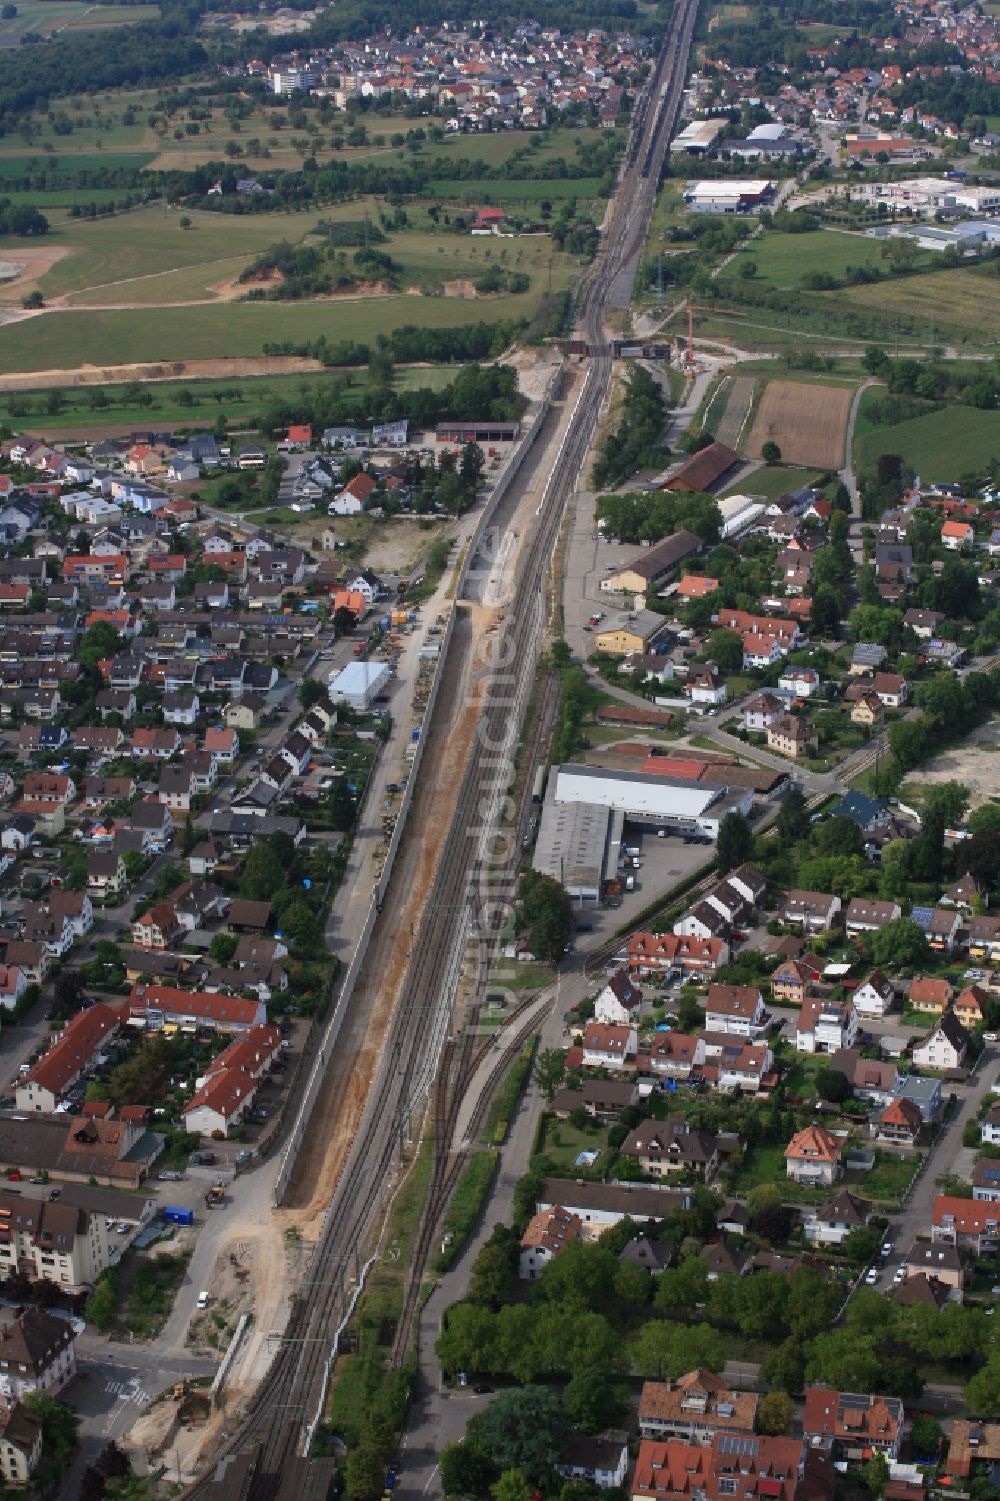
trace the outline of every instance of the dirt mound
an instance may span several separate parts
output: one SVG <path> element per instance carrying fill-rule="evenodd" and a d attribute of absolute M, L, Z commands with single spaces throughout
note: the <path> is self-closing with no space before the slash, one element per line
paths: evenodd
<path fill-rule="evenodd" d="M 230 378 L 305 373 L 324 368 L 318 359 L 296 356 L 263 356 L 243 358 L 228 358 L 110 366 L 94 366 L 15 373 L 0 376 L 0 392 L 72 386 L 76 387 L 126 382 L 135 379 L 147 382 L 186 379 Z"/>

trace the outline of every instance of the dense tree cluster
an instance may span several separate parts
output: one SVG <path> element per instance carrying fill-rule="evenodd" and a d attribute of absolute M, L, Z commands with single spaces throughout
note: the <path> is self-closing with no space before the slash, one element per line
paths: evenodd
<path fill-rule="evenodd" d="M 721 516 L 716 500 L 708 494 L 665 491 L 639 492 L 598 496 L 596 514 L 605 536 L 633 544 L 655 542 L 680 530 L 692 530 L 707 544 L 717 541 L 721 528 Z"/>
<path fill-rule="evenodd" d="M 596 488 L 623 483 L 643 467 L 662 467 L 670 452 L 663 442 L 667 411 L 666 402 L 661 388 L 652 375 L 640 365 L 633 365 L 627 375 L 618 423 L 602 440 L 593 470 L 592 482 Z"/>

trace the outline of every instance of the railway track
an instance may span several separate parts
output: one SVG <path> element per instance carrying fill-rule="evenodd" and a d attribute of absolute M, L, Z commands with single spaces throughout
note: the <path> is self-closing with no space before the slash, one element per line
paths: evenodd
<path fill-rule="evenodd" d="M 484 1055 L 468 1026 L 458 1043 L 445 1040 L 450 1008 L 473 924 L 479 922 L 480 974 L 497 926 L 491 913 L 495 895 L 482 828 L 484 803 L 497 815 L 507 784 L 497 785 L 497 747 L 510 746 L 535 669 L 542 632 L 544 586 L 568 497 L 572 494 L 611 383 L 612 361 L 603 326 L 612 287 L 641 252 L 671 127 L 678 108 L 698 0 L 679 0 L 672 33 L 660 57 L 620 180 L 606 234 L 577 301 L 577 320 L 592 352 L 581 391 L 568 423 L 518 568 L 514 599 L 497 642 L 496 664 L 431 891 L 411 951 L 407 979 L 356 1137 L 325 1217 L 305 1283 L 295 1297 L 283 1342 L 241 1422 L 220 1446 L 210 1471 L 187 1490 L 187 1496 L 225 1501 L 300 1501 L 310 1493 L 309 1436 L 322 1410 L 337 1332 L 349 1312 L 348 1275 L 385 1209 L 385 1191 L 422 1098 L 433 1087 L 435 1123 L 449 1142 L 464 1087 Z M 462 1155 L 442 1152 L 436 1161 L 431 1204 L 420 1233 L 424 1259 L 432 1244 L 440 1212 L 461 1171 Z M 518 1029 L 499 1057 L 472 1115 L 481 1119 L 513 1049 L 523 1042 Z M 420 1289 L 415 1278 L 399 1326 L 409 1328 Z M 530 760 L 522 796 L 530 796 Z M 500 873 L 500 886 L 514 875 Z"/>
<path fill-rule="evenodd" d="M 470 1153 L 471 1139 L 485 1118 L 495 1088 L 535 1025 L 533 1020 L 505 1041 L 504 1049 L 487 1078 L 471 1117 L 469 1130 L 470 1144 L 455 1142 L 459 1111 L 469 1084 L 494 1043 L 489 1038 L 476 1049 L 473 1044 L 479 1013 L 495 955 L 496 930 L 487 923 L 477 933 L 478 975 L 458 1045 L 449 1037 L 440 1061 L 434 1091 L 432 1131 L 433 1149 L 432 1173 L 393 1345 L 392 1362 L 400 1365 L 410 1344 L 422 1280 L 442 1217 Z M 527 832 L 531 813 L 532 769 L 544 758 L 558 705 L 559 685 L 555 672 L 546 671 L 537 685 L 532 722 L 522 753 L 519 792 L 511 827 L 516 838 L 516 850 L 500 875 L 500 889 L 494 884 L 489 887 L 489 901 L 513 901 L 518 849 Z M 485 873 L 481 861 L 475 874 L 481 879 Z"/>

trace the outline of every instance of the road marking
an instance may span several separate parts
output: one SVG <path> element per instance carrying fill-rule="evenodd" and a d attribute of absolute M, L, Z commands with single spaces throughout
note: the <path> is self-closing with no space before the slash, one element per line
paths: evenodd
<path fill-rule="evenodd" d="M 431 1473 L 422 1489 L 422 1494 L 426 1494 L 435 1477 L 438 1472 L 439 1467 L 436 1463 Z"/>

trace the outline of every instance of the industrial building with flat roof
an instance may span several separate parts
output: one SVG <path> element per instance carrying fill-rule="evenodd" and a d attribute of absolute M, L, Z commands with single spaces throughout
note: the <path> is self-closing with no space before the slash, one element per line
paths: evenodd
<path fill-rule="evenodd" d="M 603 882 L 616 876 L 625 815 L 608 807 L 580 802 L 556 802 L 551 792 L 543 807 L 533 860 L 533 869 L 560 882 L 571 897 L 582 902 L 597 902 L 602 898 Z"/>
<path fill-rule="evenodd" d="M 684 202 L 692 212 L 719 214 L 745 214 L 770 205 L 774 202 L 776 191 L 775 183 L 768 179 L 718 179 L 688 183 L 683 195 Z"/>
<path fill-rule="evenodd" d="M 618 772 L 573 763 L 555 768 L 550 780 L 551 795 L 555 803 L 585 803 L 623 813 L 632 822 L 684 832 L 702 832 L 715 839 L 722 819 L 730 812 L 751 813 L 753 789 L 720 784 L 669 779 L 650 772 Z"/>
<path fill-rule="evenodd" d="M 376 661 L 355 661 L 347 664 L 343 669 L 332 672 L 329 679 L 329 693 L 334 702 L 342 702 L 358 712 L 367 712 L 375 698 L 388 683 L 390 675 L 389 667 L 385 663 Z"/>
<path fill-rule="evenodd" d="M 670 150 L 672 154 L 701 155 L 707 153 L 729 122 L 726 117 L 702 119 L 692 121 L 671 141 Z"/>

